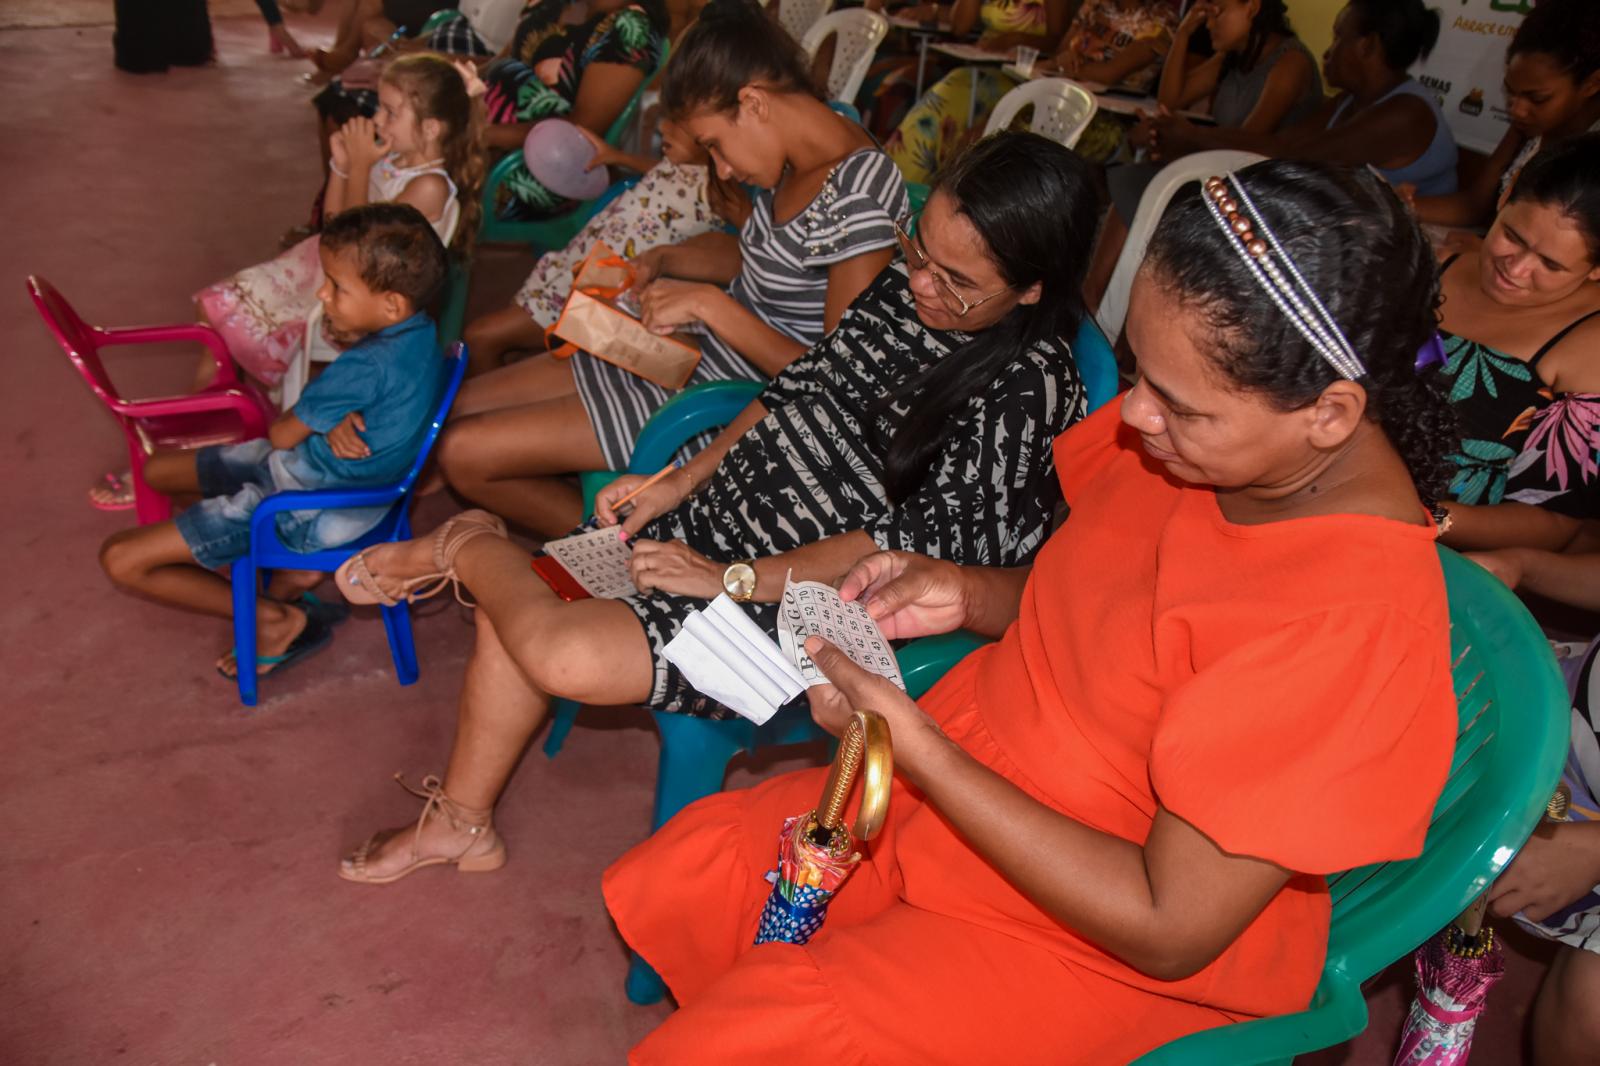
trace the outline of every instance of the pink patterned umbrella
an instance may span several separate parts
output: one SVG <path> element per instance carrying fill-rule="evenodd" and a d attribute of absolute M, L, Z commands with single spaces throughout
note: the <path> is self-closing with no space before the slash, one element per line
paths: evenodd
<path fill-rule="evenodd" d="M 1491 928 L 1482 925 L 1488 899 L 1485 894 L 1449 926 L 1415 952 L 1418 992 L 1411 1006 L 1394 1066 L 1461 1066 L 1467 1062 L 1478 1016 L 1485 1008 L 1488 991 L 1504 974 L 1503 954 Z M 1564 783 L 1558 786 L 1546 809 L 1546 822 L 1568 821 L 1571 798 L 1570 788 Z"/>
<path fill-rule="evenodd" d="M 1475 936 L 1465 933 L 1454 922 L 1415 952 L 1418 993 L 1412 1004 L 1394 1066 L 1459 1066 L 1467 1061 L 1478 1015 L 1483 1011 L 1489 990 L 1504 973 L 1503 955 L 1491 928 L 1485 927 Z"/>

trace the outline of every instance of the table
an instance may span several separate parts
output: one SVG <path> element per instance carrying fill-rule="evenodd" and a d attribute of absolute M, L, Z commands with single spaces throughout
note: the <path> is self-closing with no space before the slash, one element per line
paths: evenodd
<path fill-rule="evenodd" d="M 1095 96 L 1099 110 L 1139 118 L 1154 114 L 1159 104 L 1154 96 L 1115 91 L 1105 84 L 1086 80 L 1066 79 L 1074 81 Z M 1047 77 L 1064 77 L 1058 72 L 1035 68 L 1031 73 L 1025 74 L 1013 63 L 1005 63 L 1002 68 L 1004 72 L 1024 81 Z M 1176 114 L 1187 119 L 1207 125 L 1215 125 L 1214 117 L 1206 113 L 1189 109 L 1181 109 Z"/>
<path fill-rule="evenodd" d="M 918 55 L 917 74 L 915 100 L 920 100 L 924 87 L 927 52 L 932 41 L 939 37 L 948 35 L 952 29 L 949 22 L 931 24 L 899 15 L 891 15 L 885 17 L 891 27 L 910 32 L 917 39 Z"/>
<path fill-rule="evenodd" d="M 1001 65 L 1003 69 L 1014 69 L 1014 64 L 1007 58 L 1016 56 L 1016 48 L 1000 52 L 991 51 L 974 44 L 962 42 L 942 42 L 931 46 L 933 50 L 960 60 L 965 63 L 979 65 L 992 63 Z M 971 129 L 975 121 L 978 93 L 977 79 L 973 78 L 969 101 L 969 109 L 967 119 L 967 128 Z"/>

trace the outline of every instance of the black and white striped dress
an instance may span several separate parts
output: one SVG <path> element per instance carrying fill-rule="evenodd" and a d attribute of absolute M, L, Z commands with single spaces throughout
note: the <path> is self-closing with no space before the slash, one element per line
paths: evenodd
<path fill-rule="evenodd" d="M 910 211 L 903 180 L 893 162 L 877 148 L 864 148 L 839 162 L 811 203 L 782 226 L 774 223 L 772 190 L 756 190 L 752 214 L 740 232 L 741 269 L 728 294 L 772 328 L 809 346 L 822 339 L 829 267 L 863 254 L 895 245 L 893 223 Z M 587 353 L 577 353 L 571 363 L 577 387 L 610 470 L 626 467 L 636 436 L 652 413 L 670 397 L 669 391 Z M 706 333 L 701 340 L 701 360 L 690 382 L 762 378 L 761 371 L 714 334 Z"/>
<path fill-rule="evenodd" d="M 641 537 L 681 541 L 717 562 L 769 556 L 850 531 L 866 531 L 881 548 L 914 551 L 968 565 L 1016 566 L 1031 558 L 1049 533 L 1053 509 L 1060 496 L 1051 449 L 1052 440 L 1087 412 L 1083 388 L 1066 341 L 1022 351 L 950 422 L 945 439 L 916 494 L 894 506 L 882 486 L 884 452 L 906 410 L 878 407 L 882 399 L 944 358 L 958 358 L 968 334 L 927 329 L 916 316 L 904 264 L 890 265 L 846 312 L 835 331 L 777 376 L 759 397 L 769 414 L 742 436 L 699 492 L 642 530 Z M 698 598 L 652 593 L 621 600 L 637 614 L 652 647 L 655 675 L 650 707 L 713 717 L 731 714 L 695 691 L 660 653 L 689 612 L 706 604 Z M 776 604 L 745 605 L 769 632 L 776 632 Z"/>

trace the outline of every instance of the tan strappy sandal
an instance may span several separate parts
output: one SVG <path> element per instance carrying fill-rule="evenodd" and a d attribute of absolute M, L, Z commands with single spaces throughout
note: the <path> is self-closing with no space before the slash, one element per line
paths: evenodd
<path fill-rule="evenodd" d="M 454 587 L 456 599 L 468 607 L 474 605 L 461 595 L 459 580 L 454 571 L 454 559 L 466 542 L 480 535 L 491 534 L 503 538 L 507 536 L 505 522 L 497 516 L 481 510 L 470 510 L 454 516 L 438 528 L 433 537 L 434 572 L 404 580 L 400 583 L 398 595 L 392 595 L 384 590 L 367 565 L 366 554 L 383 545 L 374 545 L 351 557 L 335 573 L 336 585 L 348 602 L 358 605 L 376 604 L 391 607 L 403 602 L 411 603 L 434 596 L 448 587 Z"/>
<path fill-rule="evenodd" d="M 461 872 L 488 872 L 499 869 L 506 861 L 506 848 L 492 827 L 491 811 L 467 808 L 450 799 L 443 790 L 441 780 L 435 775 L 425 776 L 420 789 L 412 787 L 397 773 L 394 779 L 409 792 L 426 801 L 414 831 L 411 847 L 411 862 L 394 873 L 379 877 L 367 873 L 367 861 L 381 843 L 382 832 L 374 835 L 340 864 L 339 876 L 347 881 L 380 885 L 395 882 L 423 868 L 438 865 L 453 865 Z M 452 829 L 468 831 L 470 838 L 465 848 L 453 856 L 419 857 L 420 838 L 424 827 L 432 816 L 447 818 Z"/>

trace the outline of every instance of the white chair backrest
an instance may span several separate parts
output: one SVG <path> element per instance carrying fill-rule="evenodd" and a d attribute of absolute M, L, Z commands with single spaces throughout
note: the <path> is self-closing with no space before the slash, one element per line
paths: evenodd
<path fill-rule="evenodd" d="M 833 0 L 779 0 L 778 21 L 796 42 L 802 42 L 813 25 L 833 8 Z"/>
<path fill-rule="evenodd" d="M 830 99 L 848 104 L 854 101 L 879 46 L 888 32 L 889 24 L 881 14 L 861 8 L 856 8 L 828 13 L 816 21 L 806 33 L 800 44 L 808 56 L 814 58 L 829 34 L 837 34 L 831 65 L 827 80 L 827 91 Z M 793 0 L 782 0 L 786 4 Z"/>
<path fill-rule="evenodd" d="M 1062 78 L 1042 78 L 1023 83 L 1009 92 L 995 105 L 984 131 L 988 135 L 1008 128 L 1020 112 L 1030 106 L 1034 107 L 1029 129 L 1069 148 L 1074 147 L 1099 107 L 1094 96 L 1077 83 Z"/>
<path fill-rule="evenodd" d="M 465 16 L 473 29 L 495 53 L 502 51 L 510 41 L 515 32 L 519 17 L 524 5 L 523 0 L 461 0 L 456 9 Z"/>
<path fill-rule="evenodd" d="M 1129 291 L 1157 223 L 1176 191 L 1185 183 L 1227 171 L 1240 169 L 1265 157 L 1254 153 L 1234 150 L 1209 150 L 1181 157 L 1161 169 L 1144 191 L 1110 281 L 1095 317 L 1106 337 L 1114 344 L 1122 333 L 1128 309 Z"/>

